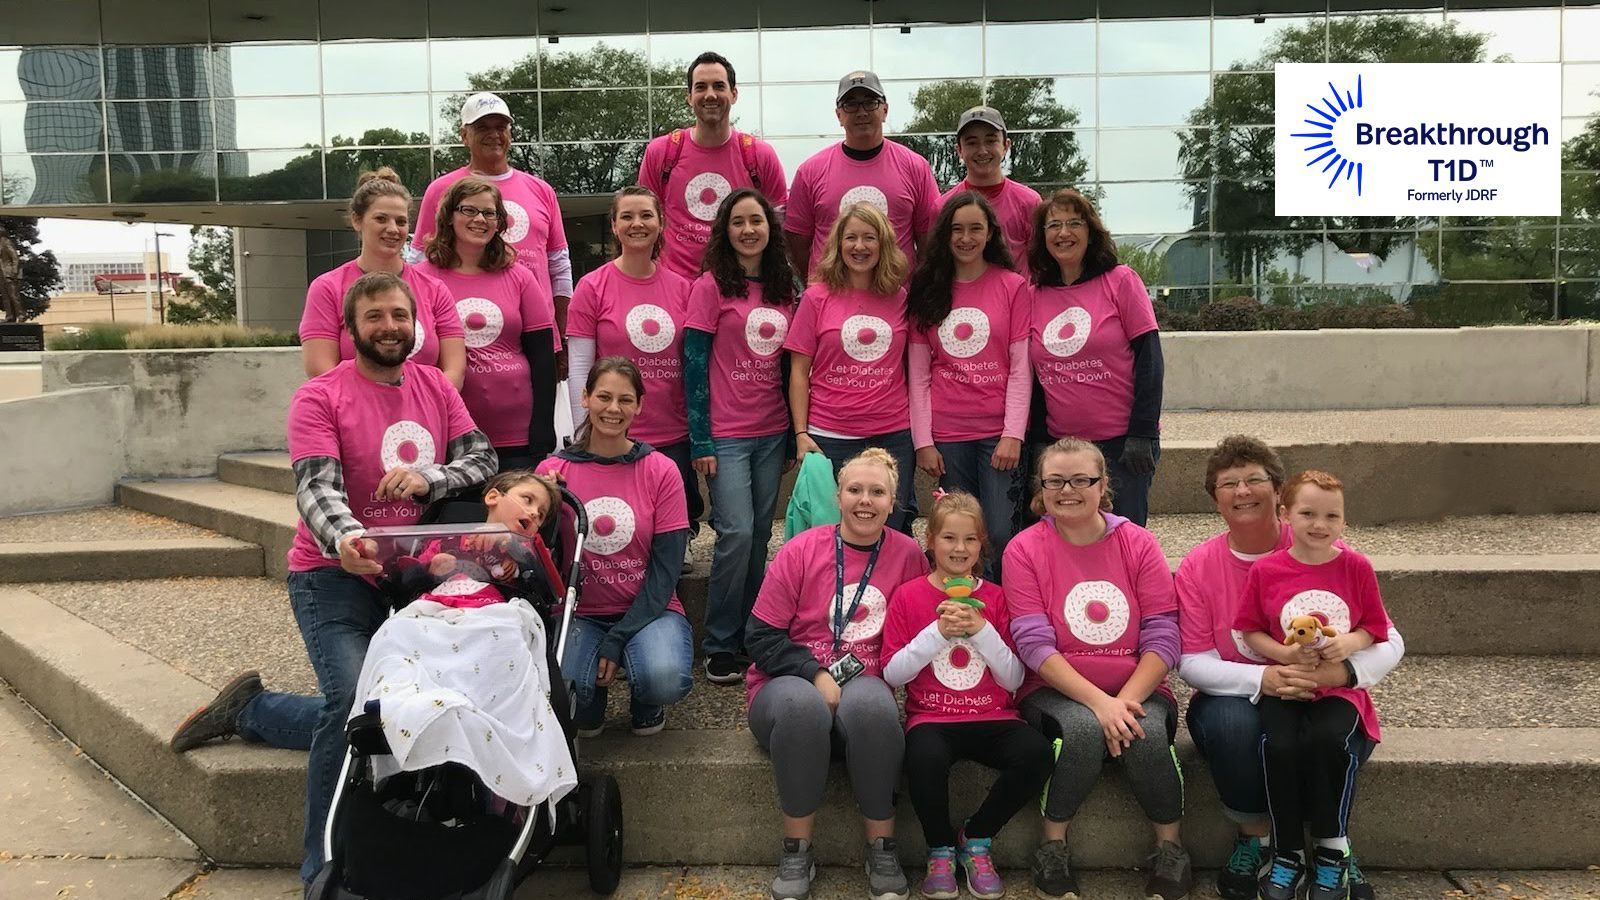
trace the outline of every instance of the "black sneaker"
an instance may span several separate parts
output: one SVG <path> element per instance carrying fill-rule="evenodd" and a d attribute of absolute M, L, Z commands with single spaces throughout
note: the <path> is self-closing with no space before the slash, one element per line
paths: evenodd
<path fill-rule="evenodd" d="M 1305 868 L 1299 856 L 1281 853 L 1276 853 L 1273 858 L 1271 865 L 1258 881 L 1259 896 L 1260 900 L 1297 900 L 1306 879 Z"/>
<path fill-rule="evenodd" d="M 1035 894 L 1042 900 L 1078 900 L 1078 885 L 1070 869 L 1068 852 L 1065 842 L 1057 840 L 1042 842 L 1034 852 L 1031 868 L 1031 873 Z"/>
<path fill-rule="evenodd" d="M 1218 874 L 1217 887 L 1219 895 L 1227 900 L 1256 900 L 1258 888 L 1257 882 L 1261 868 L 1266 861 L 1258 837 L 1237 836 L 1233 850 L 1225 866 Z"/>
<path fill-rule="evenodd" d="M 237 720 L 244 707 L 257 695 L 263 692 L 264 688 L 258 671 L 248 670 L 237 675 L 219 691 L 210 703 L 195 710 L 178 726 L 170 740 L 171 750 L 182 754 L 214 738 L 227 738 L 237 734 Z"/>
<path fill-rule="evenodd" d="M 1318 846 L 1313 855 L 1313 877 L 1307 900 L 1349 900 L 1351 889 L 1349 877 L 1349 858 L 1348 854 L 1332 848 Z"/>
<path fill-rule="evenodd" d="M 1151 900 L 1185 900 L 1193 882 L 1191 861 L 1186 851 L 1180 845 L 1165 841 L 1159 843 L 1155 850 L 1146 862 L 1146 869 L 1150 872 L 1145 885 L 1145 896 Z"/>
<path fill-rule="evenodd" d="M 730 652 L 717 652 L 709 655 L 705 661 L 704 666 L 707 679 L 712 683 L 722 685 L 742 684 L 749 662 Z"/>
<path fill-rule="evenodd" d="M 1356 857 L 1352 850 L 1349 856 L 1349 872 L 1350 896 L 1351 900 L 1375 900 L 1375 891 L 1370 881 L 1367 880 L 1357 864 Z"/>

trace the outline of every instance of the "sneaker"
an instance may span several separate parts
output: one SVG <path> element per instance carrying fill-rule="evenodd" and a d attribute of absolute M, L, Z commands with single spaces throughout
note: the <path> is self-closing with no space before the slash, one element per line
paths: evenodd
<path fill-rule="evenodd" d="M 653 714 L 649 714 L 644 717 L 639 717 L 636 713 L 632 719 L 631 730 L 634 735 L 641 736 L 648 736 L 656 734 L 663 730 L 666 717 L 666 707 L 658 707 Z"/>
<path fill-rule="evenodd" d="M 960 894 L 954 871 L 956 852 L 953 847 L 937 847 L 929 850 L 926 865 L 926 873 L 919 889 L 921 895 L 930 900 L 957 900 Z"/>
<path fill-rule="evenodd" d="M 724 651 L 710 654 L 705 661 L 704 666 L 707 679 L 712 683 L 722 685 L 742 684 L 749 663 L 733 653 Z"/>
<path fill-rule="evenodd" d="M 1145 884 L 1145 896 L 1151 900 L 1182 900 L 1187 896 L 1193 881 L 1191 860 L 1182 846 L 1168 840 L 1159 843 L 1145 864 L 1150 873 Z"/>
<path fill-rule="evenodd" d="M 1078 886 L 1070 869 L 1068 852 L 1065 841 L 1045 841 L 1034 851 L 1031 871 L 1035 894 L 1042 900 L 1075 900 L 1078 896 Z"/>
<path fill-rule="evenodd" d="M 908 900 L 910 892 L 909 884 L 898 858 L 895 838 L 876 838 L 867 845 L 865 866 L 869 887 L 869 896 L 874 900 Z"/>
<path fill-rule="evenodd" d="M 816 865 L 812 856 L 810 842 L 802 839 L 785 838 L 783 842 L 783 852 L 778 864 L 778 872 L 771 884 L 770 892 L 772 900 L 806 900 L 816 873 Z"/>
<path fill-rule="evenodd" d="M 1305 868 L 1298 855 L 1279 853 L 1274 855 L 1271 865 L 1265 874 L 1258 879 L 1259 900 L 1296 900 L 1306 880 Z"/>
<path fill-rule="evenodd" d="M 990 900 L 1003 897 L 1005 890 L 1003 882 L 995 869 L 991 855 L 992 838 L 967 838 L 964 833 L 958 833 L 958 861 L 967 882 L 969 891 L 974 897 Z"/>
<path fill-rule="evenodd" d="M 1348 857 L 1349 865 L 1350 900 L 1375 900 L 1375 892 L 1373 886 L 1365 877 L 1358 865 L 1355 855 L 1352 851 Z"/>
<path fill-rule="evenodd" d="M 227 738 L 237 734 L 237 720 L 244 707 L 257 695 L 263 692 L 264 688 L 258 671 L 250 670 L 240 673 L 227 683 L 209 703 L 195 710 L 177 727 L 170 740 L 170 748 L 177 753 L 183 753 L 215 738 Z"/>
<path fill-rule="evenodd" d="M 1266 861 L 1259 838 L 1252 836 L 1237 836 L 1233 850 L 1224 868 L 1218 873 L 1217 886 L 1219 895 L 1227 900 L 1257 900 L 1257 880 Z"/>
<path fill-rule="evenodd" d="M 1307 900 L 1349 900 L 1351 888 L 1349 877 L 1349 858 L 1347 854 L 1336 849 L 1325 847 L 1318 847 L 1313 854 L 1313 872 L 1312 883 Z"/>

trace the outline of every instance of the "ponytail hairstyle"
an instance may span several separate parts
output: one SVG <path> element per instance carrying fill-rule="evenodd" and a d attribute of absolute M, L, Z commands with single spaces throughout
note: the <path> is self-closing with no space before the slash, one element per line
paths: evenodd
<path fill-rule="evenodd" d="M 968 575 L 977 578 L 984 570 L 991 547 L 980 502 L 971 494 L 960 490 L 944 493 L 936 493 L 933 508 L 929 516 L 926 531 L 926 540 L 930 544 L 927 554 L 930 564 L 934 562 L 931 546 L 934 537 L 943 527 L 946 519 L 952 515 L 966 515 L 972 519 L 980 542 L 980 550 Z"/>
<path fill-rule="evenodd" d="M 879 465 L 886 471 L 890 496 L 896 496 L 899 476 L 898 466 L 892 455 L 885 449 L 877 447 L 868 447 L 847 460 L 839 467 L 837 481 L 841 490 L 844 483 L 844 473 L 854 465 Z"/>
<path fill-rule="evenodd" d="M 663 206 L 659 197 L 650 188 L 639 185 L 630 185 L 617 190 L 613 195 L 608 214 L 608 221 L 614 226 L 617 220 L 621 200 L 625 197 L 636 196 L 648 197 L 652 201 L 659 225 L 657 238 L 651 252 L 651 260 L 658 258 L 664 246 L 665 238 L 665 222 Z M 619 240 L 614 247 L 613 258 L 619 258 L 622 254 L 621 244 Z"/>
<path fill-rule="evenodd" d="M 388 166 L 382 166 L 374 171 L 362 171 L 358 176 L 355 190 L 349 203 L 349 211 L 352 219 L 358 219 L 364 216 L 374 201 L 379 197 L 390 196 L 398 197 L 403 200 L 409 209 L 412 200 L 412 196 L 394 169 Z"/>
<path fill-rule="evenodd" d="M 907 315 L 913 328 L 919 330 L 937 328 L 948 316 L 952 308 L 956 261 L 950 246 L 955 212 L 970 206 L 976 206 L 982 211 L 988 227 L 988 236 L 982 251 L 982 258 L 991 265 L 1012 270 L 1013 263 L 1006 239 L 992 205 L 979 193 L 970 190 L 958 193 L 945 203 L 929 234 L 908 287 Z"/>
<path fill-rule="evenodd" d="M 1099 507 L 1103 511 L 1108 512 L 1112 510 L 1113 488 L 1107 470 L 1106 462 L 1102 451 L 1092 442 L 1074 437 L 1063 437 L 1046 447 L 1040 454 L 1035 473 L 1035 484 L 1042 476 L 1044 465 L 1049 458 L 1056 455 L 1079 453 L 1089 454 L 1095 462 L 1096 469 L 1102 480 L 1103 491 Z M 1037 515 L 1042 516 L 1046 514 L 1042 496 L 1042 487 L 1036 487 L 1029 508 Z"/>
<path fill-rule="evenodd" d="M 642 403 L 645 393 L 645 386 L 641 373 L 634 363 L 626 357 L 617 355 L 599 358 L 588 372 L 584 390 L 586 396 L 594 391 L 601 376 L 612 373 L 618 374 L 629 380 L 638 401 Z M 590 419 L 587 415 L 575 430 L 571 448 L 579 450 L 587 450 L 591 431 Z"/>
<path fill-rule="evenodd" d="M 701 269 L 712 274 L 721 297 L 748 297 L 747 280 L 737 251 L 733 248 L 729 231 L 733 206 L 746 199 L 754 199 L 760 206 L 769 228 L 768 244 L 761 257 L 759 280 L 762 286 L 762 301 L 767 304 L 786 305 L 793 303 L 796 293 L 796 281 L 784 238 L 780 219 L 774 207 L 759 190 L 747 187 L 733 191 L 722 201 L 712 224 L 709 239 Z"/>
<path fill-rule="evenodd" d="M 452 184 L 440 199 L 435 218 L 435 232 L 427 241 L 425 251 L 428 261 L 441 269 L 449 270 L 461 265 L 461 259 L 455 248 L 454 214 L 466 198 L 482 193 L 492 193 L 497 218 L 491 225 L 495 228 L 483 252 L 481 262 L 482 268 L 488 271 L 502 271 L 515 263 L 516 251 L 507 244 L 503 235 L 508 224 L 507 213 L 500 191 L 494 183 L 479 176 L 469 176 Z"/>

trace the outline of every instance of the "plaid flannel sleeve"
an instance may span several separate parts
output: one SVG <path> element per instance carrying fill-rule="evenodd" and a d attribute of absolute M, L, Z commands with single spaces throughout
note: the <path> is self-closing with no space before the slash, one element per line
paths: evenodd
<path fill-rule="evenodd" d="M 346 495 L 341 461 L 331 456 L 314 456 L 295 461 L 292 467 L 296 477 L 296 506 L 301 518 L 325 555 L 337 559 L 339 542 L 347 535 L 364 531 L 364 527 L 352 514 Z"/>
<path fill-rule="evenodd" d="M 498 471 L 498 457 L 485 433 L 476 428 L 450 441 L 447 447 L 447 462 L 441 465 L 429 465 L 416 470 L 428 484 L 428 493 L 417 500 L 424 503 L 436 501 L 455 494 L 467 488 L 484 483 Z"/>

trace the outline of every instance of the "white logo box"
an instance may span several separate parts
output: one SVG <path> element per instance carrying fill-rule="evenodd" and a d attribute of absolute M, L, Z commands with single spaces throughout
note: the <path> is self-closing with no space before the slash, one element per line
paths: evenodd
<path fill-rule="evenodd" d="M 1561 103 L 1560 66 L 1552 63 L 1304 64 L 1280 63 L 1275 68 L 1275 214 L 1279 216 L 1554 216 L 1560 215 Z"/>

